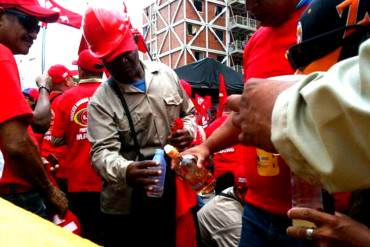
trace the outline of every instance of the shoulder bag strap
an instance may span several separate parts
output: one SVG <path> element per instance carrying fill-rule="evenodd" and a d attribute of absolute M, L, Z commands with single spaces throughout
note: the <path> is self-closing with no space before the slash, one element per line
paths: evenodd
<path fill-rule="evenodd" d="M 143 160 L 144 158 L 143 154 L 140 152 L 140 148 L 139 143 L 137 139 L 137 135 L 134 126 L 133 121 L 131 116 L 130 111 L 127 104 L 123 94 L 122 93 L 117 83 L 111 78 L 109 78 L 108 81 L 108 83 L 120 100 L 126 114 L 126 118 L 127 117 L 130 129 L 130 135 L 134 142 L 134 146 L 135 152 L 136 152 L 139 159 L 139 160 Z"/>

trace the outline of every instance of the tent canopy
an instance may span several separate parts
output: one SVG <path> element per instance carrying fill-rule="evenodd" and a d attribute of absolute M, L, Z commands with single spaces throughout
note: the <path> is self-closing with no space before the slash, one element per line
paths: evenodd
<path fill-rule="evenodd" d="M 218 91 L 219 85 L 219 73 L 222 73 L 225 81 L 226 88 L 228 95 L 233 94 L 241 94 L 243 91 L 243 78 L 242 74 L 237 72 L 214 59 L 209 58 L 205 58 L 201 60 L 175 69 L 175 71 L 180 78 L 189 82 L 193 88 L 213 89 Z"/>

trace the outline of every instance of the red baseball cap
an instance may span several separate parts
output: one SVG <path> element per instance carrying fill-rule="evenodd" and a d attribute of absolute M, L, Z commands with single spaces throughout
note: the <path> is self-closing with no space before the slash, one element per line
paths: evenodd
<path fill-rule="evenodd" d="M 55 22 L 57 21 L 59 17 L 59 13 L 46 8 L 40 6 L 38 0 L 0 0 L 0 7 L 5 8 L 13 8 L 21 11 L 27 14 L 36 18 L 40 21 L 45 22 Z"/>
<path fill-rule="evenodd" d="M 59 84 L 65 82 L 66 78 L 71 77 L 72 77 L 72 72 L 67 68 L 63 65 L 58 64 L 50 67 L 48 71 L 48 75 L 49 75 L 51 79 L 53 84 Z"/>
<path fill-rule="evenodd" d="M 94 56 L 105 60 L 109 62 L 119 55 L 127 51 L 137 50 L 137 46 L 133 38 L 133 35 L 131 31 L 131 23 L 127 14 L 122 11 L 108 9 L 101 7 L 89 7 L 86 11 L 84 15 L 82 27 L 83 27 L 83 34 L 87 42 L 90 49 Z"/>
<path fill-rule="evenodd" d="M 86 70 L 92 72 L 102 72 L 104 68 L 103 62 L 99 59 L 94 56 L 88 49 L 86 49 L 81 52 L 80 52 L 78 60 L 74 61 L 73 64 L 76 65 L 77 65 L 84 70 Z"/>

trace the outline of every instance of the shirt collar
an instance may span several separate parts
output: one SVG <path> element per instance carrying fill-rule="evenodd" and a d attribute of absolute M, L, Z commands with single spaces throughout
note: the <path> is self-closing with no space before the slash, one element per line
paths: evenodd
<path fill-rule="evenodd" d="M 101 83 L 103 81 L 102 78 L 89 78 L 87 79 L 83 79 L 79 80 L 79 84 L 86 83 L 93 83 L 91 82 L 96 83 Z"/>

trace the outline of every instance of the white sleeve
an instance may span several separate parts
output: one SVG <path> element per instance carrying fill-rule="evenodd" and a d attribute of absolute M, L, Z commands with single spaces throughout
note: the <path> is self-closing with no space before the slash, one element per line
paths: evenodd
<path fill-rule="evenodd" d="M 370 46 L 370 39 L 361 46 L 359 56 L 345 60 L 335 65 L 326 73 L 315 73 L 308 76 L 297 84 L 283 92 L 278 98 L 274 107 L 272 119 L 272 141 L 279 152 L 283 157 L 294 173 L 312 182 L 319 182 L 330 191 L 350 191 L 362 188 L 370 188 Z"/>

